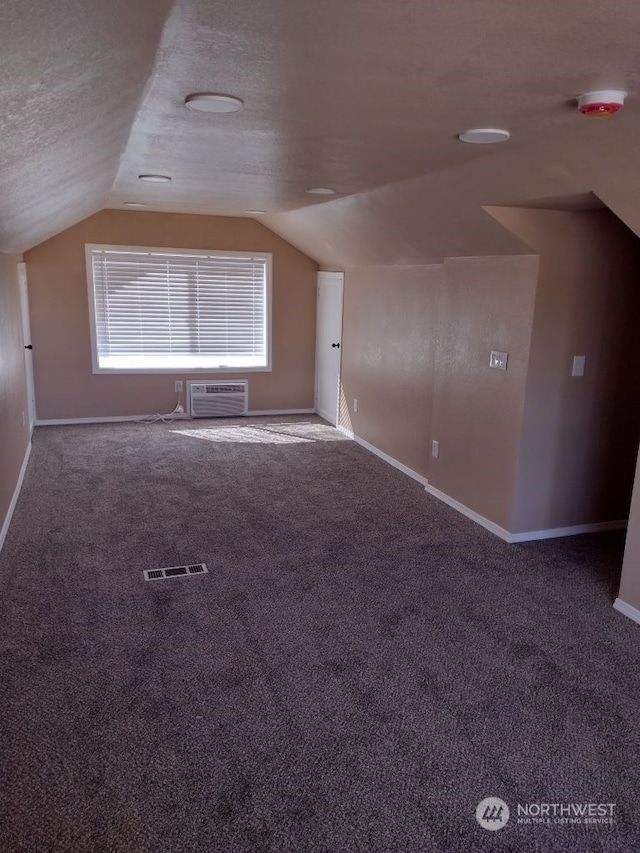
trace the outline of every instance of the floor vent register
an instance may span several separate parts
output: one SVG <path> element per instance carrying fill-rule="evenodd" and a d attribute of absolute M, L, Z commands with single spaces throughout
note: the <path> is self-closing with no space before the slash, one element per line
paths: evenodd
<path fill-rule="evenodd" d="M 189 577 L 209 572 L 205 563 L 198 563 L 172 567 L 144 570 L 143 573 L 145 581 L 153 581 L 169 579 L 179 577 Z"/>

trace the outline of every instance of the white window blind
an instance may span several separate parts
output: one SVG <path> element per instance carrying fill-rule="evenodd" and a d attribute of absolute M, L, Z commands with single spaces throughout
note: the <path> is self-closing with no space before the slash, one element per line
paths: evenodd
<path fill-rule="evenodd" d="M 94 369 L 101 371 L 154 371 L 186 369 L 269 369 L 269 255 L 101 246 L 87 246 L 94 352 Z"/>

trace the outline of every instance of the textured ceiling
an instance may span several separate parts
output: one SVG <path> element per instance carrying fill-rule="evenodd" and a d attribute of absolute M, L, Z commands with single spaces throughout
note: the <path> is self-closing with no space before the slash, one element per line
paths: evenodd
<path fill-rule="evenodd" d="M 263 222 L 325 264 L 431 263 L 445 256 L 516 252 L 527 250 L 482 209 L 488 205 L 525 205 L 578 209 L 607 204 L 636 231 L 640 230 L 638 139 L 640 123 L 640 55 L 637 50 L 640 10 L 634 2 L 487 0 L 403 0 L 397 4 L 384 0 L 236 0 L 224 3 L 207 0 L 29 0 L 0 0 L 0 250 L 23 250 L 103 207 L 121 207 L 125 201 L 142 201 L 152 210 L 238 215 L 256 207 L 268 211 Z M 625 110 L 609 121 L 586 120 L 575 111 L 575 95 L 593 88 L 624 88 L 631 93 Z M 182 106 L 186 95 L 199 90 L 235 94 L 245 101 L 244 112 L 224 117 L 193 113 Z M 513 138 L 504 146 L 468 146 L 457 141 L 457 133 L 472 126 L 506 126 Z M 338 195 L 329 201 L 303 193 L 307 186 L 335 187 Z M 174 178 L 169 185 L 143 184 L 138 174 L 162 172 Z"/>

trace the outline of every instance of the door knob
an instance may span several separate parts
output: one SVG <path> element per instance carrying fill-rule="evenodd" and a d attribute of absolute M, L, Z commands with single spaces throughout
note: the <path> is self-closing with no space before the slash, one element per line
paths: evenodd
<path fill-rule="evenodd" d="M 338 342 L 339 343 L 334 343 L 332 344 L 332 348 L 340 348 L 340 343 Z"/>
<path fill-rule="evenodd" d="M 31 345 L 25 345 L 24 349 L 32 350 L 33 348 L 33 346 Z"/>

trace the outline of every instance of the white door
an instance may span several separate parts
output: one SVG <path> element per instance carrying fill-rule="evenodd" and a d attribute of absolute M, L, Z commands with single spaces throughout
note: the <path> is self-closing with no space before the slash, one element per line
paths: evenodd
<path fill-rule="evenodd" d="M 335 426 L 338 422 L 339 418 L 343 293 L 344 273 L 320 272 L 318 278 L 316 349 L 316 412 Z"/>
<path fill-rule="evenodd" d="M 35 400 L 32 353 L 29 311 L 26 266 L 24 262 L 17 263 L 20 296 L 25 364 L 27 403 L 27 411 L 26 415 L 30 433 L 33 429 L 35 418 Z"/>

